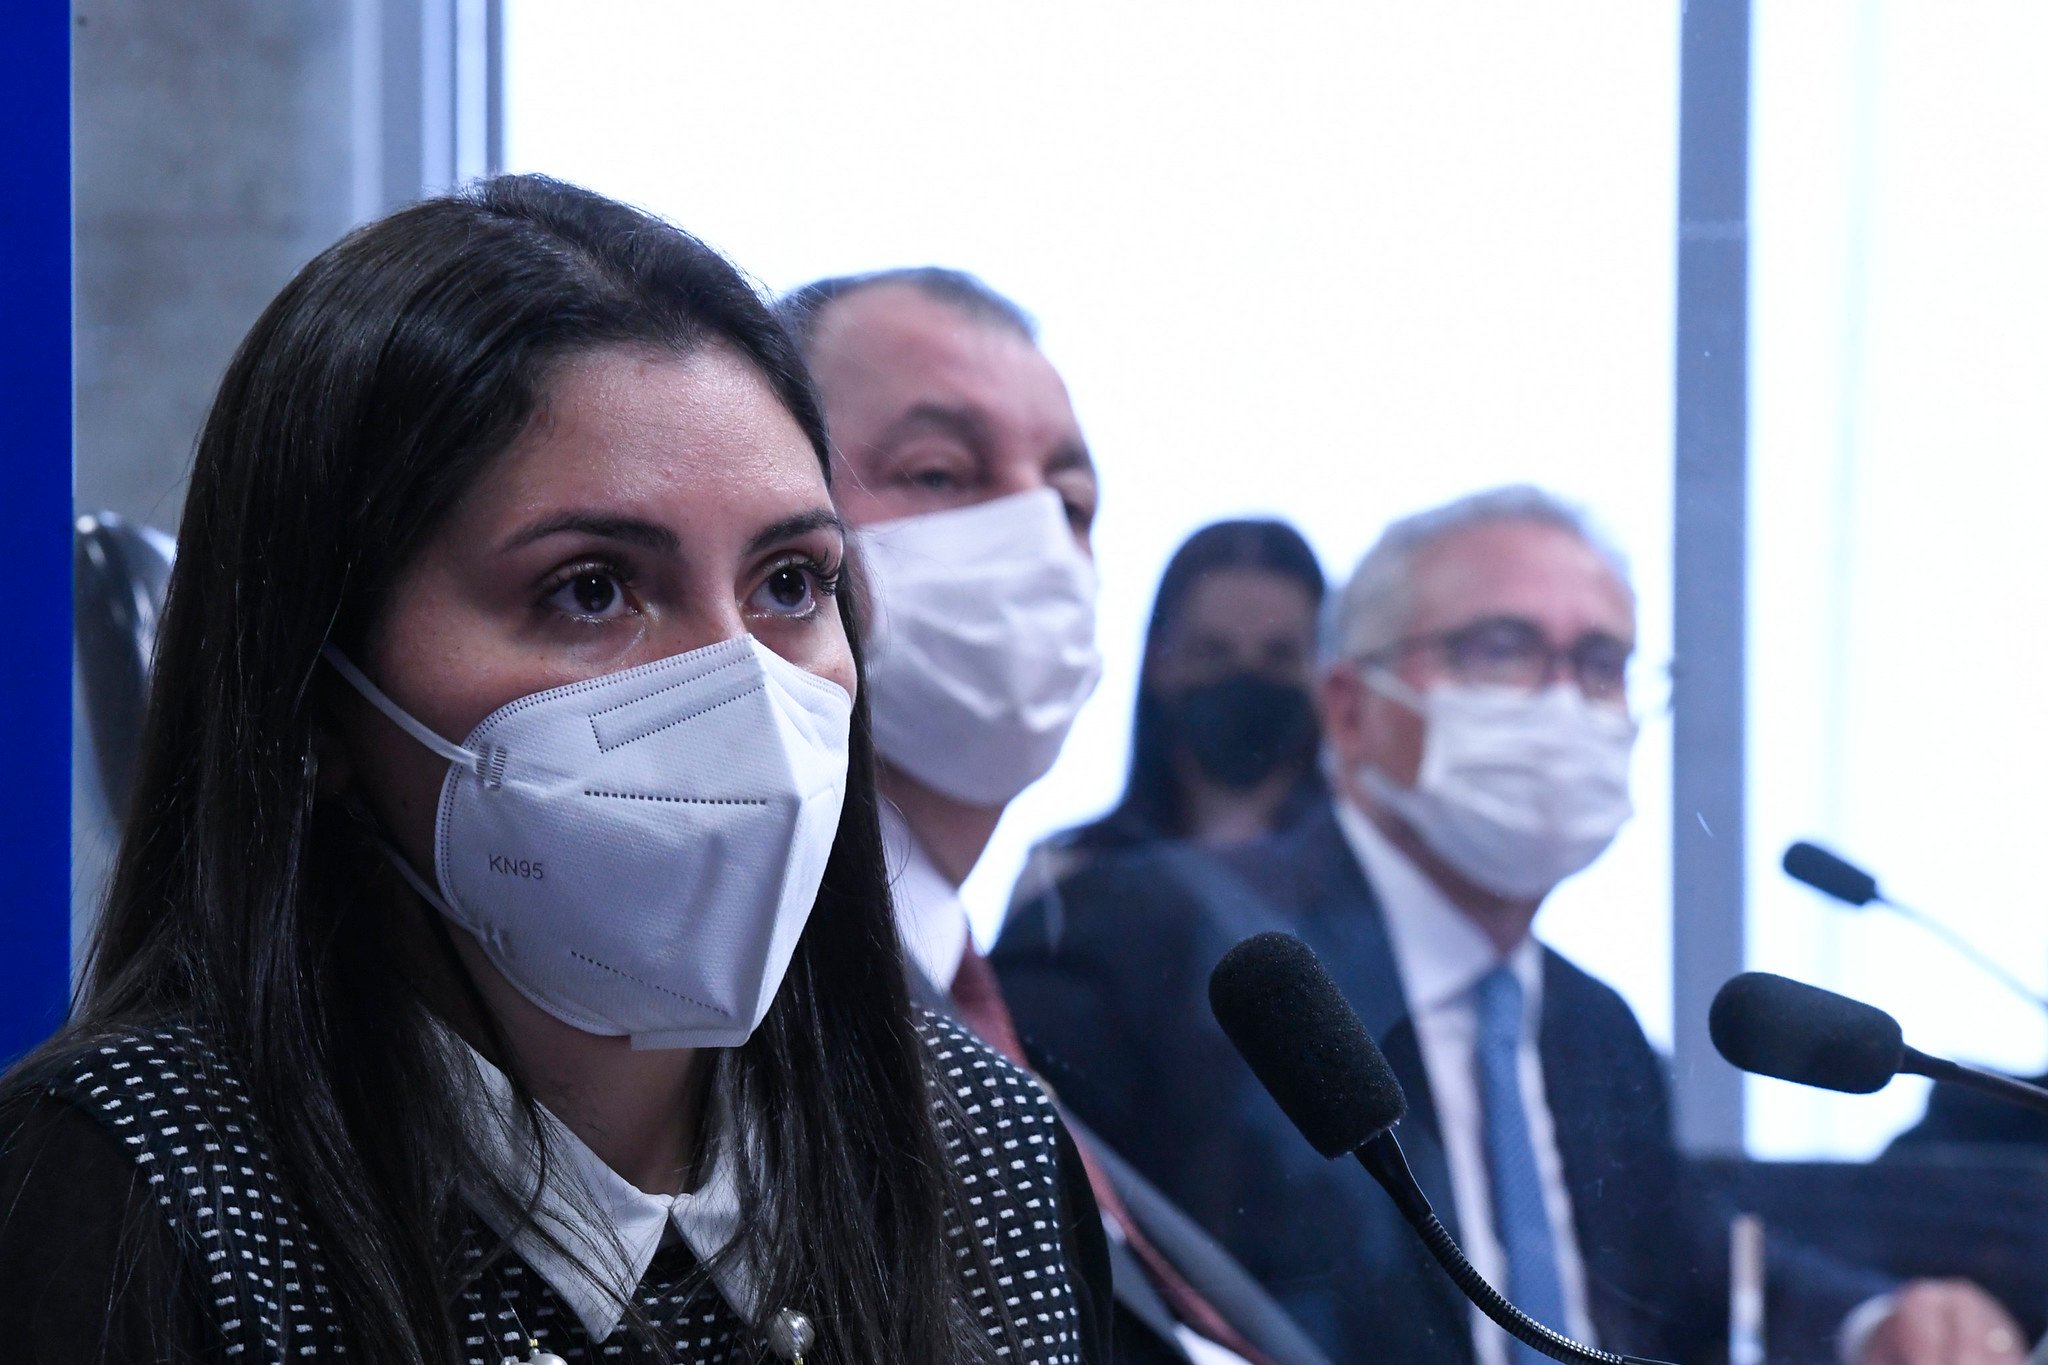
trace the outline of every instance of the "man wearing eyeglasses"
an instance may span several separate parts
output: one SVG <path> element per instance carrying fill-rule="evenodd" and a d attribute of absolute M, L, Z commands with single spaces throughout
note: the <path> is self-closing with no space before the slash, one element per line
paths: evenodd
<path fill-rule="evenodd" d="M 1628 768 L 1635 732 L 1627 683 L 1635 632 L 1634 599 L 1620 557 L 1595 539 L 1573 512 L 1533 488 L 1492 491 L 1395 524 L 1362 562 L 1336 604 L 1331 627 L 1335 657 L 1322 687 L 1334 775 L 1345 797 L 1335 812 L 1340 831 L 1374 886 L 1401 881 L 1399 897 L 1381 896 L 1401 956 L 1433 987 L 1440 974 L 1403 940 L 1450 950 L 1436 929 L 1466 937 L 1464 957 L 1487 950 L 1504 966 L 1517 957 L 1536 961 L 1529 926 L 1545 894 L 1599 857 L 1630 815 Z"/>
<path fill-rule="evenodd" d="M 993 956 L 1026 1042 L 1069 1104 L 1117 1145 L 1163 1162 L 1149 1174 L 1215 1231 L 1337 1359 L 1529 1365 L 1540 1359 L 1467 1307 L 1361 1172 L 1320 1162 L 1261 1094 L 1206 1014 L 1207 969 L 1234 939 L 1261 927 L 1290 927 L 1314 946 L 1387 1054 L 1411 1103 L 1399 1135 L 1425 1191 L 1484 1276 L 1540 1321 L 1613 1350 L 1686 1362 L 1707 1356 L 1727 1330 L 1725 1221 L 1691 1191 L 1673 1140 L 1662 1065 L 1621 997 L 1534 939 L 1531 924 L 1550 890 L 1597 859 L 1630 816 L 1628 769 L 1644 687 L 1631 685 L 1636 609 L 1625 564 L 1573 508 L 1532 487 L 1477 494 L 1391 525 L 1332 604 L 1321 705 L 1333 802 L 1324 816 L 1220 866 L 1179 850 L 1082 873 L 1018 915 Z M 1986 1365 L 2019 1360 L 2019 1336 L 1998 1306 L 1971 1286 L 1916 1284 L 1886 1295 L 1883 1282 L 1796 1248 L 1772 1246 L 1771 1359 L 1784 1365 Z"/>

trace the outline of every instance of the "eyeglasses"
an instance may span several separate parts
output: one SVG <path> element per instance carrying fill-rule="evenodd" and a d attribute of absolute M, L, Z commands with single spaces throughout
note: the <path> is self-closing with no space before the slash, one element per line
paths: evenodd
<path fill-rule="evenodd" d="M 1602 632 L 1589 633 L 1565 648 L 1553 647 L 1536 624 L 1523 618 L 1501 617 L 1483 619 L 1451 630 L 1409 638 L 1364 657 L 1364 662 L 1385 663 L 1417 650 L 1435 650 L 1451 677 L 1461 684 L 1509 688 L 1534 693 L 1548 687 L 1559 676 L 1569 676 L 1589 702 L 1620 707 L 1628 706 L 1633 644 Z"/>

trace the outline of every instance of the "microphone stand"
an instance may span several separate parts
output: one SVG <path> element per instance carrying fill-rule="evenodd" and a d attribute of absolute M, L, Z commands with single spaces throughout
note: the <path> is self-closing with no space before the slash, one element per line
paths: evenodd
<path fill-rule="evenodd" d="M 1975 1090 L 2036 1111 L 2048 1112 L 2048 1091 L 2030 1083 L 1927 1054 L 1908 1046 L 1903 1049 L 1903 1059 L 1898 1070 L 1931 1078 L 1938 1083 L 1949 1083 Z"/>
<path fill-rule="evenodd" d="M 1659 1361 L 1609 1352 L 1584 1345 L 1536 1321 L 1502 1296 L 1479 1274 L 1438 1219 L 1411 1172 L 1398 1141 L 1390 1131 L 1382 1132 L 1355 1149 L 1353 1155 L 1388 1193 L 1439 1265 L 1471 1302 L 1504 1331 L 1518 1341 L 1552 1359 L 1572 1365 L 1666 1365 Z"/>
<path fill-rule="evenodd" d="M 1946 924 L 1925 913 L 1878 893 L 1871 897 L 1874 901 L 1944 942 L 1954 951 L 1998 982 L 2013 994 L 2038 1009 L 2048 1011 L 2048 1000 L 2037 994 L 2013 974 Z"/>

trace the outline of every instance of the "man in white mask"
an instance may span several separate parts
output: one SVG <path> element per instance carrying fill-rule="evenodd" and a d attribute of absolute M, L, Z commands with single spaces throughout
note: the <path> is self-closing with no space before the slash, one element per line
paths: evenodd
<path fill-rule="evenodd" d="M 1410 909 L 1422 903 L 1471 927 L 1502 959 L 1537 955 L 1528 931 L 1542 900 L 1557 883 L 1593 863 L 1631 815 L 1627 775 L 1636 730 L 1627 680 L 1635 633 L 1634 600 L 1621 559 L 1593 538 L 1573 512 L 1533 489 L 1513 488 L 1482 494 L 1393 525 L 1364 560 L 1333 606 L 1332 648 L 1321 696 L 1340 827 L 1384 904 L 1400 958 Z M 1389 898 L 1386 883 L 1418 874 L 1432 894 Z"/>
<path fill-rule="evenodd" d="M 1038 347 L 1031 318 L 971 275 L 924 267 L 823 281 L 793 293 L 783 307 L 819 383 L 834 447 L 836 500 L 856 535 L 875 603 L 865 679 L 880 760 L 884 839 L 914 996 L 950 1012 L 1020 1064 L 1024 1053 L 993 975 L 974 947 L 958 890 L 984 851 L 1008 803 L 1049 769 L 1100 671 L 1094 636 L 1095 578 L 1089 537 L 1097 500 L 1096 474 L 1063 382 Z M 1117 1155 L 1081 1135 L 1111 1246 L 1119 1359 L 1145 1365 L 1326 1365 L 1325 1360 L 1240 1268 Z"/>
<path fill-rule="evenodd" d="M 1661 1063 L 1620 996 L 1535 940 L 1531 925 L 1550 890 L 1597 859 L 1628 820 L 1635 606 L 1625 565 L 1574 509 L 1533 487 L 1480 493 L 1392 524 L 1332 602 L 1320 704 L 1334 798 L 1328 815 L 1204 874 L 1178 854 L 1078 878 L 1014 919 L 995 958 L 1023 1029 L 1045 1053 L 1084 1059 L 1047 1072 L 1074 1109 L 1116 1143 L 1153 1154 L 1202 1124 L 1183 1094 L 1190 1076 L 1243 1076 L 1194 994 L 1228 941 L 1255 927 L 1289 927 L 1315 947 L 1386 1052 L 1410 1101 L 1400 1136 L 1424 1189 L 1485 1277 L 1546 1325 L 1614 1351 L 1673 1360 L 1699 1359 L 1727 1329 L 1722 1211 L 1689 1193 L 1673 1143 Z M 1456 1297 L 1369 1182 L 1303 1160 L 1307 1144 L 1253 1094 L 1227 1139 L 1186 1137 L 1150 1174 L 1216 1231 L 1337 1357 L 1528 1365 L 1539 1360 Z M 1772 1360 L 1927 1365 L 2017 1361 L 2021 1341 L 2009 1317 L 1978 1289 L 1954 1281 L 1892 1287 L 1804 1249 L 1773 1244 Z M 1226 1165 L 1255 1173 L 1218 1180 Z"/>
<path fill-rule="evenodd" d="M 1097 498 L 1095 470 L 1063 382 L 1039 349 L 1028 316 L 970 276 L 927 268 L 819 282 L 787 301 L 823 398 L 834 449 L 836 502 L 850 525 L 873 592 L 866 679 L 881 765 L 886 831 L 899 880 L 934 877 L 956 890 L 980 858 L 1008 802 L 1048 770 L 1100 671 L 1094 636 L 1095 577 L 1089 539 Z M 907 951 L 931 982 L 947 989 L 968 941 L 965 917 L 951 904 L 914 907 L 900 919 Z"/>

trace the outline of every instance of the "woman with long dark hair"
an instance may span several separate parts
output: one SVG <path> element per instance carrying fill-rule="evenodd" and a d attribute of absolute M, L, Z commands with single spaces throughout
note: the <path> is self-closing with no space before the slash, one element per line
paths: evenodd
<path fill-rule="evenodd" d="M 230 365 L 199 443 L 125 835 L 75 1018 L 0 1088 L 0 1344 L 30 1360 L 498 1361 L 609 1356 L 694 1362 L 1102 1361 L 1100 1227 L 1070 1143 L 1040 1091 L 954 1028 L 910 1009 L 889 908 L 859 667 L 860 589 L 827 488 L 826 436 L 806 371 L 784 332 L 733 268 L 684 232 L 595 195 L 536 177 L 509 177 L 404 210 L 347 238 L 306 266 L 259 320 Z"/>
<path fill-rule="evenodd" d="M 1283 829 L 1326 793 L 1317 763 L 1318 728 L 1312 694 L 1317 618 L 1326 584 L 1314 553 L 1294 527 L 1275 519 L 1249 518 L 1215 522 L 1196 531 L 1175 552 L 1164 571 L 1147 626 L 1137 691 L 1131 758 L 1125 791 L 1111 811 L 1046 842 L 1031 873 L 1036 889 L 1095 857 L 1169 839 L 1225 846 Z"/>

